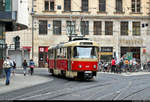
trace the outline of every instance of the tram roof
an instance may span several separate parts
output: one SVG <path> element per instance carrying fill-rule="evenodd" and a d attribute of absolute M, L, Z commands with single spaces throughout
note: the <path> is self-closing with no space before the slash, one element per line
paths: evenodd
<path fill-rule="evenodd" d="M 48 49 L 53 49 L 63 47 L 76 46 L 80 46 L 78 45 L 83 46 L 95 46 L 99 47 L 98 43 L 94 42 L 96 41 L 84 40 L 79 40 L 75 41 L 72 41 L 58 44 L 54 46 L 52 46 Z"/>
<path fill-rule="evenodd" d="M 80 46 L 78 45 L 85 46 L 99 46 L 96 42 L 88 40 L 78 40 L 76 41 L 72 41 L 64 44 L 65 47 L 70 46 Z"/>

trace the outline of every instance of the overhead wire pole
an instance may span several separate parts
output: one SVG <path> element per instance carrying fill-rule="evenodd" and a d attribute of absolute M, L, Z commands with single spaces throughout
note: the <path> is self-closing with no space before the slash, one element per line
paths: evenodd
<path fill-rule="evenodd" d="M 32 19 L 32 60 L 34 57 L 34 0 L 32 0 L 32 13 L 31 11 Z"/>

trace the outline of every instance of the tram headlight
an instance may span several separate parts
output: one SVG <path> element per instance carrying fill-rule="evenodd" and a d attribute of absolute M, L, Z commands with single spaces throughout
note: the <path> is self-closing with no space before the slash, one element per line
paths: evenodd
<path fill-rule="evenodd" d="M 82 65 L 80 65 L 77 67 L 82 68 Z"/>
<path fill-rule="evenodd" d="M 96 68 L 96 65 L 94 65 L 93 68 Z"/>

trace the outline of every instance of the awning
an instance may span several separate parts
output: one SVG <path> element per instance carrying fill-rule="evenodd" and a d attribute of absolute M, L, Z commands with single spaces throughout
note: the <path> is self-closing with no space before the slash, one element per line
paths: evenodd
<path fill-rule="evenodd" d="M 22 47 L 24 51 L 25 50 L 26 50 L 30 52 L 32 47 L 28 46 L 24 46 Z"/>

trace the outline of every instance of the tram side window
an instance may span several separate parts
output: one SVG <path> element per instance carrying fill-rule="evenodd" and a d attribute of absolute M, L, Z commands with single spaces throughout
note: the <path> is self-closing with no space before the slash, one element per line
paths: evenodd
<path fill-rule="evenodd" d="M 67 57 L 67 48 L 63 48 L 62 51 L 62 56 L 60 57 L 65 58 Z"/>
<path fill-rule="evenodd" d="M 66 58 L 67 54 L 67 49 L 65 48 L 60 48 L 58 49 L 57 50 L 57 58 Z"/>
<path fill-rule="evenodd" d="M 57 49 L 57 58 L 60 58 L 60 49 Z"/>
<path fill-rule="evenodd" d="M 54 54 L 52 49 L 50 52 L 50 58 L 54 58 Z"/>

